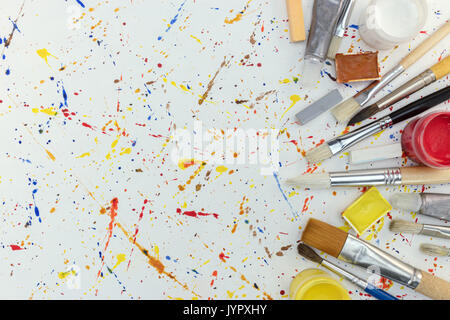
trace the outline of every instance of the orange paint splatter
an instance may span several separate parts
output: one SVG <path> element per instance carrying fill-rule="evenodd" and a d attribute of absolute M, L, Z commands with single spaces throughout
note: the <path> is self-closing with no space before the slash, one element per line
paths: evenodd
<path fill-rule="evenodd" d="M 184 288 L 184 289 L 189 291 L 196 296 L 201 298 L 201 296 L 194 292 L 189 290 L 189 289 L 186 284 L 182 284 L 173 274 L 166 271 L 165 272 L 165 267 L 163 263 L 161 261 L 154 257 L 150 255 L 148 250 L 146 249 L 133 239 L 125 229 L 118 221 L 116 224 L 118 228 L 122 231 L 128 240 L 134 245 L 147 257 L 148 261 L 148 262 L 152 267 L 156 269 L 159 274 L 163 274 L 170 278 L 171 279 Z"/>
<path fill-rule="evenodd" d="M 47 154 L 50 158 L 51 160 L 55 161 L 55 157 L 54 156 L 51 152 L 46 149 L 47 150 L 45 150 Z"/>

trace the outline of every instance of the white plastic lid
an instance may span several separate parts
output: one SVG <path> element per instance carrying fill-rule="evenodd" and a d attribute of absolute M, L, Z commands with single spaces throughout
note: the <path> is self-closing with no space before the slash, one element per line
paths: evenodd
<path fill-rule="evenodd" d="M 428 13 L 427 4 L 425 0 L 372 0 L 361 16 L 361 21 L 359 30 L 362 40 L 372 47 L 379 49 L 389 49 L 400 43 L 408 41 L 416 35 L 424 25 L 426 21 Z"/>

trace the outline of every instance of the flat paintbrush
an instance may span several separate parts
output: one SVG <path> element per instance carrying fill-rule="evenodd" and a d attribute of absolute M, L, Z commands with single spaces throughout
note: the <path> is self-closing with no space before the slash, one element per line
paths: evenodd
<path fill-rule="evenodd" d="M 379 112 L 391 106 L 406 97 L 438 80 L 449 73 L 450 73 L 450 56 L 447 57 L 415 77 L 373 104 L 361 110 L 355 115 L 352 118 L 347 125 L 353 125 L 364 120 L 369 118 Z"/>
<path fill-rule="evenodd" d="M 348 133 L 337 137 L 323 144 L 306 152 L 306 158 L 311 163 L 316 163 L 327 159 L 347 149 L 372 135 L 376 134 L 388 128 L 393 125 L 408 119 L 417 115 L 449 99 L 450 99 L 450 86 L 449 86 L 427 96 L 415 101 L 404 107 L 382 118 Z"/>
<path fill-rule="evenodd" d="M 388 186 L 409 185 L 439 184 L 450 183 L 450 169 L 436 169 L 428 167 L 417 166 L 412 167 L 390 168 L 376 169 L 356 170 L 339 172 L 304 174 L 286 180 L 287 184 L 313 189 L 326 189 L 337 186 L 345 187 L 356 186 L 354 187 L 369 186 L 375 186 L 384 185 Z"/>
<path fill-rule="evenodd" d="M 332 263 L 324 259 L 318 254 L 310 247 L 304 243 L 300 243 L 297 248 L 300 255 L 312 261 L 317 263 L 340 276 L 345 278 L 354 284 L 358 286 L 371 295 L 375 298 L 381 300 L 398 300 L 397 298 L 371 284 L 355 275 Z"/>
<path fill-rule="evenodd" d="M 381 80 L 375 82 L 370 85 L 371 87 L 369 90 L 363 91 L 348 99 L 338 105 L 333 109 L 331 111 L 335 118 L 341 123 L 346 123 L 359 108 L 364 106 L 385 86 L 401 74 L 409 67 L 419 59 L 440 41 L 450 33 L 450 21 L 448 21 L 440 28 L 424 41 L 416 48 L 407 55 L 399 64 L 384 75 Z"/>
<path fill-rule="evenodd" d="M 425 235 L 437 237 L 446 239 L 450 239 L 450 226 L 443 226 L 427 224 L 423 224 L 411 222 L 403 220 L 396 219 L 391 222 L 389 227 L 390 231 L 397 233 L 408 233 Z"/>
<path fill-rule="evenodd" d="M 342 11 L 336 24 L 334 35 L 330 43 L 329 49 L 327 55 L 328 58 L 334 60 L 337 52 L 338 52 L 341 42 L 343 38 L 352 12 L 355 4 L 356 0 L 344 0 L 343 7 Z"/>
<path fill-rule="evenodd" d="M 354 264 L 364 268 L 369 268 L 376 271 L 381 276 L 389 279 L 412 289 L 433 299 L 450 300 L 450 283 L 431 274 L 413 267 L 379 248 L 344 231 L 331 225 L 316 219 L 310 218 L 302 234 L 301 241 L 332 256 Z"/>

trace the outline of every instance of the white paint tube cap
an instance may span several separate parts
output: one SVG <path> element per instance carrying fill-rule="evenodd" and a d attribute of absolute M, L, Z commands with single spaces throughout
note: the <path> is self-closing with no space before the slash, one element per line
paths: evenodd
<path fill-rule="evenodd" d="M 364 148 L 364 149 L 353 150 L 349 152 L 350 163 L 355 164 L 370 162 L 374 161 L 378 161 L 400 157 L 402 156 L 402 150 L 401 143 L 394 144 L 380 146 Z"/>

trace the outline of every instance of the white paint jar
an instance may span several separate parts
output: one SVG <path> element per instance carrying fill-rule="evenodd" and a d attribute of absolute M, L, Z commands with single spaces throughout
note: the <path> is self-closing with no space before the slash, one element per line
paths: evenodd
<path fill-rule="evenodd" d="M 359 32 L 362 39 L 365 43 L 374 48 L 382 50 L 390 49 L 399 44 L 408 41 L 416 35 L 424 25 L 426 21 L 428 13 L 428 8 L 425 0 L 372 0 L 366 9 L 362 13 L 359 28 Z"/>

